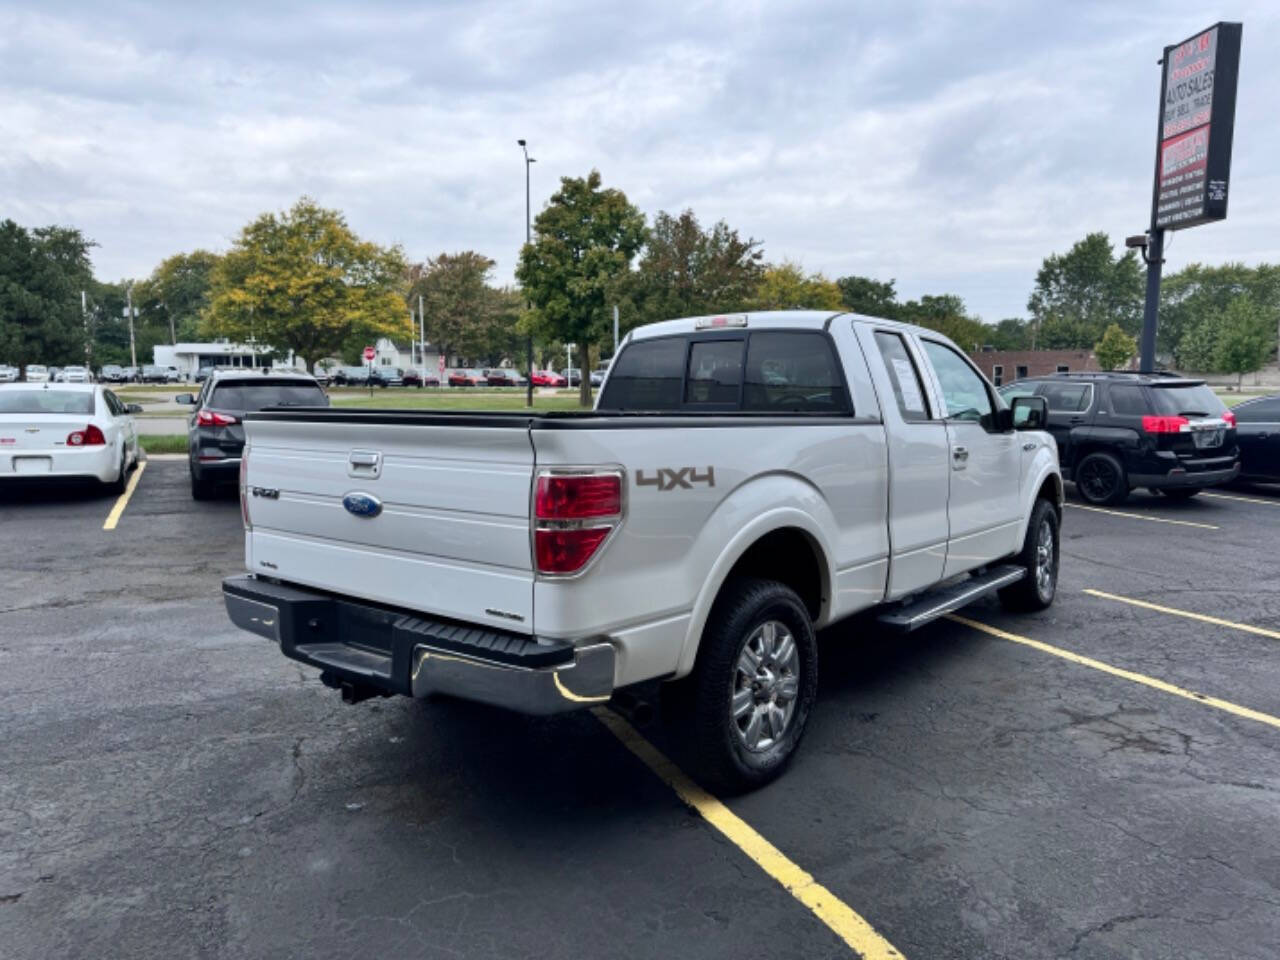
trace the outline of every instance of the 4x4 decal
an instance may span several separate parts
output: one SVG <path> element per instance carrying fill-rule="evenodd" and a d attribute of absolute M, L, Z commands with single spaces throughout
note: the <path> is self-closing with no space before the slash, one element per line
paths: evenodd
<path fill-rule="evenodd" d="M 714 468 L 709 466 L 701 474 L 696 467 L 672 468 L 657 468 L 653 476 L 649 476 L 642 470 L 636 470 L 635 482 L 637 486 L 656 486 L 661 493 L 679 488 L 692 490 L 694 483 L 704 483 L 710 487 L 715 487 Z"/>

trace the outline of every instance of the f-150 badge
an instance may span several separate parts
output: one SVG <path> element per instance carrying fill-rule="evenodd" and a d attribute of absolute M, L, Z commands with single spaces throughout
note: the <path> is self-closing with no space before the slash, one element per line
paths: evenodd
<path fill-rule="evenodd" d="M 643 470 L 636 470 L 635 480 L 636 486 L 656 486 L 661 493 L 679 488 L 692 489 L 694 484 L 703 483 L 710 487 L 715 487 L 714 468 L 709 465 L 701 474 L 696 467 L 672 468 L 657 468 L 652 477 Z"/>

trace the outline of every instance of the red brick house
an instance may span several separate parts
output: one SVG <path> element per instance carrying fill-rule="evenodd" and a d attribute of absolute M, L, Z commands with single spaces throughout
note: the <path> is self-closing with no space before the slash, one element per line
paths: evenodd
<path fill-rule="evenodd" d="M 1010 383 L 1015 380 L 1060 372 L 1095 371 L 1100 369 L 1091 350 L 1036 350 L 1032 351 L 985 351 L 969 352 L 969 357 L 996 386 Z"/>

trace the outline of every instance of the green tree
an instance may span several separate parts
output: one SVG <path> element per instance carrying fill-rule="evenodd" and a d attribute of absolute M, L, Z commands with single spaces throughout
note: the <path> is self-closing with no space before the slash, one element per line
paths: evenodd
<path fill-rule="evenodd" d="M 216 254 L 203 250 L 197 250 L 190 253 L 175 254 L 163 260 L 146 280 L 138 284 L 134 291 L 134 301 L 144 322 L 162 327 L 170 344 L 176 344 L 181 339 L 189 339 L 196 335 L 200 319 L 209 306 L 209 297 L 213 272 L 220 258 Z"/>
<path fill-rule="evenodd" d="M 648 232 L 644 249 L 635 272 L 628 275 L 625 291 L 632 304 L 625 327 L 679 317 L 743 311 L 749 307 L 764 270 L 759 242 L 749 238 L 745 239 L 721 220 L 709 230 L 703 229 L 692 210 L 687 209 L 677 216 L 660 211 Z"/>
<path fill-rule="evenodd" d="M 1158 336 L 1159 347 L 1172 353 L 1178 366 L 1190 369 L 1205 369 L 1202 356 L 1196 356 L 1197 338 L 1194 334 L 1206 318 L 1222 314 L 1230 302 L 1246 293 L 1254 305 L 1274 328 L 1280 327 L 1280 266 L 1262 264 L 1256 267 L 1248 267 L 1240 263 L 1230 263 L 1217 266 L 1193 264 L 1165 278 L 1162 286 Z"/>
<path fill-rule="evenodd" d="M 591 369 L 590 344 L 603 336 L 608 323 L 607 308 L 626 275 L 631 261 L 645 241 L 644 215 L 616 188 L 603 189 L 601 174 L 594 169 L 584 178 L 561 177 L 561 186 L 534 221 L 535 242 L 523 246 L 516 274 L 533 309 L 526 324 L 543 337 L 577 344 L 579 366 L 585 371 Z M 589 378 L 584 376 L 580 388 L 580 404 L 590 406 L 591 398 Z"/>
<path fill-rule="evenodd" d="M 405 304 L 406 267 L 399 247 L 384 248 L 358 238 L 338 211 L 324 209 L 304 196 L 287 213 L 262 215 L 245 227 L 214 270 L 205 327 L 208 333 L 243 341 L 251 337 L 280 351 L 290 350 L 309 369 L 317 359 L 337 354 L 352 341 L 379 337 L 408 338 L 411 329 Z"/>
<path fill-rule="evenodd" d="M 951 294 L 921 296 L 919 300 L 913 300 L 902 304 L 898 312 L 898 319 L 937 331 L 950 338 L 965 351 L 975 351 L 988 341 L 989 328 L 976 318 L 969 316 L 963 301 L 959 296 Z"/>
<path fill-rule="evenodd" d="M 1031 349 L 1031 326 L 1023 318 L 1005 318 L 994 325 L 988 327 L 987 342 L 997 350 L 1006 351 L 1023 351 Z"/>
<path fill-rule="evenodd" d="M 1263 313 L 1248 294 L 1242 294 L 1231 301 L 1217 318 L 1217 342 L 1214 352 L 1215 372 L 1237 374 L 1237 390 L 1241 385 L 1244 374 L 1258 370 L 1269 358 L 1275 346 L 1276 334 L 1270 318 Z"/>
<path fill-rule="evenodd" d="M 888 319 L 896 319 L 899 309 L 894 279 L 884 282 L 856 275 L 852 275 L 836 279 L 836 284 L 840 290 L 843 306 L 850 311 L 861 314 Z"/>
<path fill-rule="evenodd" d="M 752 308 L 758 310 L 784 310 L 797 309 L 842 310 L 843 306 L 841 291 L 837 284 L 820 273 L 806 274 L 800 264 L 790 261 L 784 261 L 780 264 L 766 266 L 755 293 Z"/>
<path fill-rule="evenodd" d="M 0 356 L 22 368 L 31 363 L 62 364 L 84 361 L 88 335 L 81 307 L 81 290 L 88 290 L 93 281 L 88 250 L 95 244 L 85 239 L 79 230 L 56 226 L 38 228 L 29 231 L 8 218 L 0 223 Z"/>
<path fill-rule="evenodd" d="M 1107 233 L 1095 232 L 1078 242 L 1065 254 L 1054 254 L 1044 260 L 1028 303 L 1036 330 L 1035 345 L 1040 348 L 1089 349 L 1112 323 L 1118 324 L 1125 333 L 1134 334 L 1140 330 L 1144 295 L 1143 275 L 1133 250 L 1116 257 Z"/>
<path fill-rule="evenodd" d="M 1093 350 L 1099 366 L 1104 370 L 1117 370 L 1126 368 L 1137 350 L 1136 340 L 1124 332 L 1117 323 L 1109 325 L 1100 341 L 1094 346 Z"/>

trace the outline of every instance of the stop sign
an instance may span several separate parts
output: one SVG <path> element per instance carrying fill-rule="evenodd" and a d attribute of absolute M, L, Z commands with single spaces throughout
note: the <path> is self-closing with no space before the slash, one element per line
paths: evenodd
<path fill-rule="evenodd" d="M 372 361 L 375 356 L 375 348 L 372 346 L 366 346 L 363 351 L 363 356 L 366 361 Z"/>

